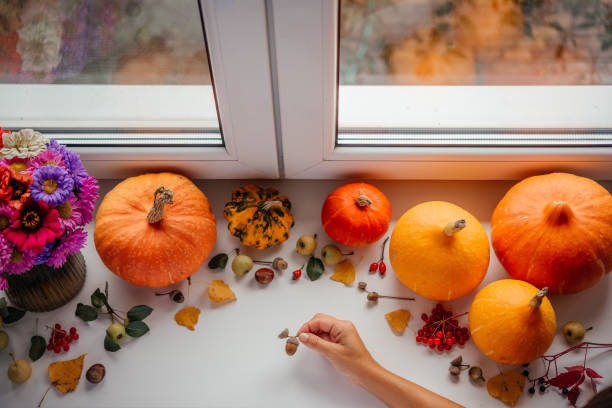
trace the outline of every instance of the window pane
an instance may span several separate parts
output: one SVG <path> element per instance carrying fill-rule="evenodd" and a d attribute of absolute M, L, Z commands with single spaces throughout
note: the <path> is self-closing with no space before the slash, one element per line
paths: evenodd
<path fill-rule="evenodd" d="M 601 144 L 601 140 L 610 142 L 610 119 L 606 112 L 611 112 L 610 86 L 612 82 L 612 1 L 598 0 L 340 0 L 338 123 L 338 144 L 445 144 L 510 144 L 513 140 L 520 144 Z M 524 137 L 516 137 L 517 129 L 526 129 Z M 590 129 L 588 137 L 582 137 L 585 128 Z M 534 104 L 536 113 L 525 108 Z"/>
<path fill-rule="evenodd" d="M 103 144 L 191 144 L 222 145 L 203 27 L 197 0 L 3 0 L 0 10 L 0 93 L 10 95 L 11 103 L 1 102 L 3 124 L 18 122 L 24 126 L 44 127 L 55 133 L 69 132 L 74 143 Z"/>

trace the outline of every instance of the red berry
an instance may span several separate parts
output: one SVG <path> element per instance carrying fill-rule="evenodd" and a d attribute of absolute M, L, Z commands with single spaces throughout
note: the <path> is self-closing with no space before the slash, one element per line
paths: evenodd
<path fill-rule="evenodd" d="M 452 346 L 447 344 L 446 346 L 445 344 L 445 349 L 447 350 L 451 350 L 452 348 Z"/>
<path fill-rule="evenodd" d="M 75 327 L 71 327 L 69 330 L 70 334 L 73 334 L 77 332 L 76 328 Z"/>
<path fill-rule="evenodd" d="M 417 336 L 423 336 L 424 334 L 424 330 L 420 329 L 422 330 L 418 330 L 417 334 L 419 335 Z"/>
<path fill-rule="evenodd" d="M 429 347 L 432 349 L 433 349 L 437 346 L 433 343 L 428 343 Z"/>
<path fill-rule="evenodd" d="M 378 269 L 378 263 L 374 262 L 376 263 L 372 263 L 369 268 L 369 272 L 376 272 Z"/>
<path fill-rule="evenodd" d="M 464 342 L 463 338 L 462 338 L 457 341 L 459 345 L 463 346 L 465 344 L 465 340 Z"/>
<path fill-rule="evenodd" d="M 386 273 L 386 266 L 384 262 L 382 260 L 379 265 L 379 272 L 382 276 L 383 275 Z"/>
<path fill-rule="evenodd" d="M 72 336 L 72 339 L 75 341 L 79 339 L 79 335 L 76 333 L 75 332 Z"/>
<path fill-rule="evenodd" d="M 422 337 L 420 336 L 416 336 L 416 342 L 418 343 L 422 341 Z"/>
<path fill-rule="evenodd" d="M 293 272 L 293 280 L 296 280 L 300 278 L 302 273 L 301 269 L 298 269 Z"/>
<path fill-rule="evenodd" d="M 65 346 L 63 346 L 64 351 L 67 351 L 65 352 L 69 351 L 70 347 L 67 343 Z"/>
<path fill-rule="evenodd" d="M 46 348 L 47 348 L 48 352 L 49 351 L 53 350 L 53 346 L 52 344 L 48 344 Z"/>
<path fill-rule="evenodd" d="M 68 347 L 68 342 L 65 340 L 63 340 L 60 344 L 61 346 L 65 348 L 67 345 Z"/>
<path fill-rule="evenodd" d="M 428 332 L 433 333 L 435 330 L 436 329 L 432 326 L 428 326 L 427 329 Z"/>
<path fill-rule="evenodd" d="M 425 322 L 428 322 L 429 321 L 428 316 L 428 315 L 424 313 L 421 315 L 421 319 Z"/>
<path fill-rule="evenodd" d="M 58 323 L 57 322 L 54 326 L 56 330 L 60 330 L 61 329 L 61 325 Z"/>
<path fill-rule="evenodd" d="M 443 335 L 442 331 L 439 331 L 435 333 L 436 337 L 438 338 L 442 338 L 443 336 Z"/>
<path fill-rule="evenodd" d="M 437 346 L 437 350 L 439 351 L 443 351 L 445 348 L 445 346 L 441 344 Z"/>
<path fill-rule="evenodd" d="M 54 353 L 56 353 L 56 354 L 60 353 L 61 349 L 59 345 L 55 345 L 53 349 Z"/>

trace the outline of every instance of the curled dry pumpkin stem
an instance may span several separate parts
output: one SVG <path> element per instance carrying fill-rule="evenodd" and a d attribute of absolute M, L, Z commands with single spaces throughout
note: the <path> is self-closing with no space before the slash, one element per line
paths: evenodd
<path fill-rule="evenodd" d="M 547 295 L 548 291 L 548 287 L 544 287 L 531 299 L 530 304 L 533 308 L 539 308 L 541 305 L 543 298 Z"/>
<path fill-rule="evenodd" d="M 278 200 L 273 200 L 275 201 L 266 201 L 258 204 L 258 208 L 263 211 L 269 211 L 271 207 L 276 206 L 283 206 L 283 204 L 282 202 Z"/>
<path fill-rule="evenodd" d="M 365 195 L 360 195 L 356 200 L 356 204 L 360 207 L 370 206 L 372 203 L 371 199 Z"/>
<path fill-rule="evenodd" d="M 154 224 L 162 220 L 163 217 L 164 207 L 167 204 L 173 204 L 173 191 L 162 186 L 157 188 L 154 194 L 154 201 L 153 206 L 147 215 L 147 219 L 150 224 Z"/>
<path fill-rule="evenodd" d="M 445 235 L 446 235 L 450 237 L 465 228 L 467 224 L 465 219 L 459 219 L 459 220 L 452 222 L 450 222 L 445 226 L 444 231 Z"/>

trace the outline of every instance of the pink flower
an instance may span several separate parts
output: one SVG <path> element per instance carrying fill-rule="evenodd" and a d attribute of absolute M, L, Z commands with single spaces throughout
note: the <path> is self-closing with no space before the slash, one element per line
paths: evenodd
<path fill-rule="evenodd" d="M 5 277 L 1 276 L 0 277 L 0 290 L 4 290 L 8 289 L 9 285 L 8 286 L 8 281 Z"/>
<path fill-rule="evenodd" d="M 35 157 L 30 160 L 28 172 L 31 174 L 35 170 L 46 165 L 53 165 L 61 167 L 64 167 L 64 161 L 61 154 L 54 150 L 48 150 L 42 151 L 39 155 Z"/>
<path fill-rule="evenodd" d="M 18 252 L 14 253 L 6 267 L 6 272 L 10 274 L 21 274 L 29 270 L 33 267 L 35 263 L 36 253 L 30 250 L 23 252 Z"/>
<path fill-rule="evenodd" d="M 60 268 L 65 263 L 68 256 L 78 251 L 85 246 L 87 235 L 84 229 L 81 228 L 74 230 L 67 233 L 61 237 L 59 245 L 53 250 L 46 262 L 47 265 L 56 268 Z"/>
<path fill-rule="evenodd" d="M 73 211 L 77 211 L 80 215 L 81 219 L 79 225 L 85 225 L 92 221 L 93 217 L 92 215 L 95 207 L 96 201 L 99 196 L 98 189 L 99 191 L 99 185 L 97 181 L 94 177 L 89 176 L 80 180 L 81 188 L 78 196 L 79 200 L 75 206 Z"/>
<path fill-rule="evenodd" d="M 10 244 L 4 237 L 5 236 L 0 235 L 0 272 L 5 270 L 6 267 L 10 261 L 13 250 Z"/>
<path fill-rule="evenodd" d="M 5 237 L 20 251 L 35 250 L 35 252 L 39 252 L 43 251 L 45 244 L 61 236 L 63 232 L 60 224 L 58 211 L 41 201 L 38 202 L 31 200 L 23 204 L 18 218 L 13 222 L 9 228 L 3 231 Z"/>

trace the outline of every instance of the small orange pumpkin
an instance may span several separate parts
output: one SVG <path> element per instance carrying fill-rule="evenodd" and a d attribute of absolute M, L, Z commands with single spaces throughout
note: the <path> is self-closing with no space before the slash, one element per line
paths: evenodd
<path fill-rule="evenodd" d="M 595 181 L 563 172 L 527 178 L 513 186 L 498 204 L 492 216 L 492 243 L 498 258 L 512 277 L 529 282 L 538 287 L 548 287 L 552 294 L 575 293 L 591 287 L 612 270 L 612 195 Z"/>
<path fill-rule="evenodd" d="M 467 211 L 451 203 L 440 201 L 432 201 L 419 204 L 406 212 L 397 222 L 392 233 L 389 248 L 389 257 L 394 271 L 401 282 L 415 292 L 429 299 L 443 301 L 457 299 L 473 291 L 482 281 L 488 268 L 490 255 L 489 242 L 485 230 L 477 219 Z"/>
<path fill-rule="evenodd" d="M 104 198 L 97 212 L 95 223 L 94 238 L 96 249 L 105 265 L 113 272 L 127 281 L 139 286 L 162 287 L 185 279 L 197 271 L 202 263 L 206 260 L 215 243 L 216 237 L 216 221 L 206 197 L 187 177 L 171 173 L 160 173 L 156 174 L 146 174 L 126 179 L 113 188 Z"/>
<path fill-rule="evenodd" d="M 391 206 L 386 196 L 376 187 L 368 183 L 357 182 L 343 185 L 329 194 L 323 205 L 321 216 L 323 226 L 326 233 L 335 241 L 346 246 L 356 247 L 369 245 L 382 237 L 388 229 L 391 213 Z"/>
<path fill-rule="evenodd" d="M 556 321 L 554 309 L 546 296 L 547 292 L 546 288 L 540 291 L 534 286 L 524 281 L 508 279 L 493 282 L 478 292 L 471 305 L 468 316 L 470 332 L 473 340 L 477 347 L 487 356 L 497 362 L 510 365 L 521 365 L 534 360 L 546 352 L 554 339 L 556 328 Z"/>

